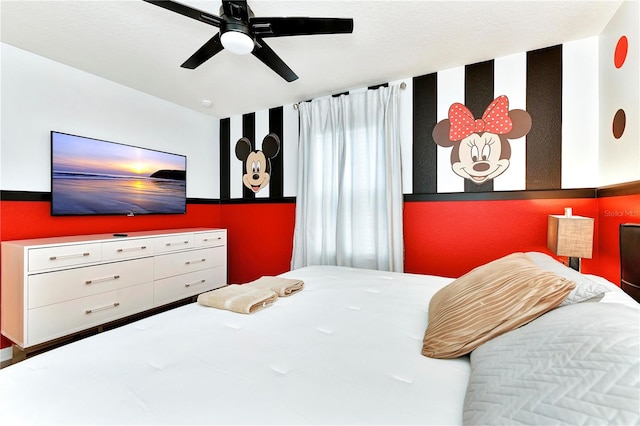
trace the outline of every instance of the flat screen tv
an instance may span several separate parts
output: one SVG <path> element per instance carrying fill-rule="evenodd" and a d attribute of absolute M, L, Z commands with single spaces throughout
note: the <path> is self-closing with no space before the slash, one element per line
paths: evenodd
<path fill-rule="evenodd" d="M 51 214 L 55 216 L 84 215 L 127 215 L 160 214 L 184 214 L 186 210 L 186 156 L 52 131 L 51 136 Z"/>

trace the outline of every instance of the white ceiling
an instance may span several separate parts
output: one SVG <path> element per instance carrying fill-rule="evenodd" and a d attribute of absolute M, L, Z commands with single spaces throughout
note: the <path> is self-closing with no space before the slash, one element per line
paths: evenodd
<path fill-rule="evenodd" d="M 597 35 L 601 32 L 620 5 L 622 1 L 413 1 L 248 0 L 255 16 L 298 16 L 354 18 L 354 34 L 268 38 L 269 45 L 300 77 L 289 84 L 251 55 L 239 56 L 223 51 L 195 70 L 182 69 L 179 65 L 216 33 L 217 28 L 138 0 L 55 0 L 43 1 L 21 0 L 1 0 L 1 41 L 183 106 L 220 118 L 261 110 L 330 94 L 428 73 Z M 220 0 L 182 0 L 184 4 L 219 15 Z M 214 104 L 205 109 L 200 102 L 209 98 Z"/>

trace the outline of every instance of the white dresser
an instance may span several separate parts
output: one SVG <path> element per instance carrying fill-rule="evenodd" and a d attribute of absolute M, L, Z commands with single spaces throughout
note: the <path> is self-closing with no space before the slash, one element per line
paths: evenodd
<path fill-rule="evenodd" d="M 226 230 L 199 228 L 136 232 L 118 237 L 108 234 L 48 238 L 1 242 L 1 332 L 22 349 L 30 347 L 211 290 L 227 284 L 227 259 Z"/>

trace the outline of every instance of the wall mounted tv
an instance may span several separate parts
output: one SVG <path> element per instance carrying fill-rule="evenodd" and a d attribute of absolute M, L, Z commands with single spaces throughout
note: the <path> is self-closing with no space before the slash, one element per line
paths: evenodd
<path fill-rule="evenodd" d="M 186 156 L 95 139 L 52 131 L 51 136 L 51 214 L 55 216 L 84 215 L 131 215 L 154 214 L 186 214 Z"/>

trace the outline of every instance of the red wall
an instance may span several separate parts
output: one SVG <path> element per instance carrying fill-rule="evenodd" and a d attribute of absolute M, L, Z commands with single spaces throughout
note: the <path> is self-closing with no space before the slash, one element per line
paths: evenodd
<path fill-rule="evenodd" d="M 413 201 L 404 203 L 405 272 L 457 277 L 481 264 L 515 251 L 540 251 L 548 253 L 546 246 L 547 215 L 562 214 L 565 207 L 572 207 L 574 214 L 595 218 L 594 259 L 583 259 L 583 272 L 601 275 L 618 285 L 620 277 L 619 264 L 618 229 L 620 223 L 631 222 L 640 223 L 640 194 L 602 198 L 509 200 L 493 201 Z M 187 215 L 175 216 L 102 217 L 50 217 L 48 202 L 28 202 L 6 201 L 0 203 L 1 220 L 0 231 L 2 240 L 6 240 L 77 234 L 104 233 L 189 227 L 219 227 L 228 229 L 228 266 L 230 283 L 244 283 L 265 275 L 275 275 L 290 269 L 295 213 L 295 203 L 213 204 L 188 204 Z M 0 348 L 8 347 L 11 343 L 3 338 Z"/>
<path fill-rule="evenodd" d="M 457 277 L 482 264 L 515 251 L 540 251 L 549 253 L 546 247 L 547 217 L 551 214 L 564 214 L 564 207 L 572 207 L 574 215 L 596 218 L 597 204 L 595 198 L 587 199 L 549 199 L 482 201 L 445 201 L 409 202 L 404 205 L 404 218 L 405 272 Z M 583 261 L 582 267 L 584 272 L 596 270 L 597 253 L 594 253 L 594 259 Z M 597 235 L 593 245 L 597 248 Z"/>
<path fill-rule="evenodd" d="M 14 201 L 2 201 L 0 205 L 1 212 L 0 237 L 2 241 L 18 239 L 40 238 L 67 235 L 77 235 L 103 233 L 127 232 L 162 229 L 198 227 L 221 227 L 220 214 L 220 206 L 208 204 L 188 204 L 186 215 L 143 215 L 131 217 L 124 216 L 50 217 L 50 202 Z"/>
<path fill-rule="evenodd" d="M 549 214 L 564 214 L 564 207 L 571 207 L 575 215 L 595 218 L 594 251 L 593 259 L 582 259 L 582 272 L 601 275 L 619 285 L 619 264 L 618 225 L 625 222 L 640 222 L 640 195 L 601 198 L 540 199 L 487 201 L 432 201 L 404 203 L 405 272 L 457 277 L 479 265 L 515 251 L 538 251 L 549 253 L 546 246 L 547 218 Z M 221 207 L 221 223 L 228 231 L 229 283 L 244 283 L 265 275 L 273 275 L 289 270 L 290 266 L 295 218 L 295 203 L 261 204 L 228 204 Z"/>
<path fill-rule="evenodd" d="M 245 283 L 256 279 L 263 275 L 277 275 L 290 269 L 295 218 L 295 203 L 271 204 L 231 204 L 222 206 L 222 222 L 228 233 L 228 267 L 230 283 Z"/>
<path fill-rule="evenodd" d="M 599 262 L 597 274 L 602 276 L 615 283 L 620 285 L 620 261 L 619 238 L 619 225 L 622 223 L 640 223 L 640 194 L 622 196 L 598 198 L 597 232 L 598 236 L 598 250 Z"/>

